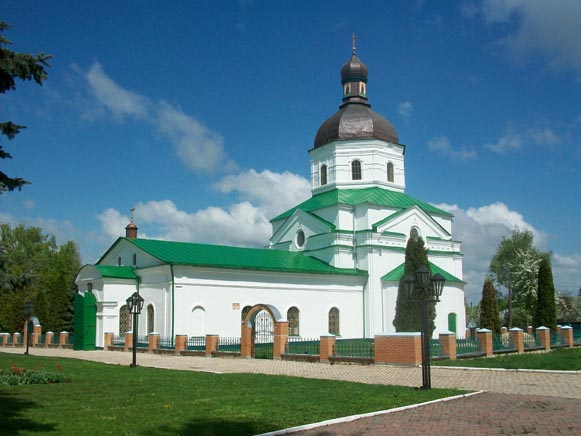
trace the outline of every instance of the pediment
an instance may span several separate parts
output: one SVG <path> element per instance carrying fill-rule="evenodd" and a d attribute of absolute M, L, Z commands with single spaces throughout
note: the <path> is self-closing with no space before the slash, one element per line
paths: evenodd
<path fill-rule="evenodd" d="M 373 229 L 379 233 L 387 232 L 398 233 L 409 235 L 410 231 L 413 227 L 419 229 L 420 235 L 425 241 L 427 237 L 435 237 L 447 240 L 451 239 L 451 234 L 446 231 L 441 225 L 419 207 L 415 205 L 393 214 L 374 224 Z"/>
<path fill-rule="evenodd" d="M 286 220 L 284 224 L 279 227 L 275 233 L 270 239 L 270 243 L 273 245 L 278 244 L 283 242 L 294 241 L 299 230 L 303 231 L 307 240 L 310 236 L 332 232 L 336 227 L 331 223 L 313 214 L 297 208 L 290 217 Z"/>

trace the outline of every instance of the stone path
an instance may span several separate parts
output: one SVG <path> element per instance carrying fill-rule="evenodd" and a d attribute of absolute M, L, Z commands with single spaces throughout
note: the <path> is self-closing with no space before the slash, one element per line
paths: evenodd
<path fill-rule="evenodd" d="M 581 435 L 581 373 L 571 372 L 510 371 L 463 369 L 432 367 L 432 387 L 455 388 L 475 391 L 482 390 L 487 392 L 462 399 L 437 403 L 407 410 L 355 420 L 351 422 L 322 427 L 293 434 L 307 436 L 379 435 L 388 434 L 398 435 L 439 434 L 445 435 L 466 434 L 486 435 L 493 434 L 524 434 L 545 435 L 562 434 Z M 315 363 L 266 360 L 193 357 L 181 357 L 140 353 L 137 357 L 137 365 L 184 370 L 226 373 L 253 373 L 351 381 L 374 384 L 419 386 L 421 382 L 421 368 L 377 365 L 364 366 L 354 365 L 334 365 Z M 104 351 L 80 351 L 34 348 L 30 354 L 46 356 L 57 356 L 90 360 L 113 364 L 128 365 L 131 361 L 131 353 Z M 22 349 L 0 348 L 0 352 L 23 353 Z"/>

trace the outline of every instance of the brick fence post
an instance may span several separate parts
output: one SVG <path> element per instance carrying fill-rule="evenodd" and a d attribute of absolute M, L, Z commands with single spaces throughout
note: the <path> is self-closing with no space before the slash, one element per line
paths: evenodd
<path fill-rule="evenodd" d="M 158 349 L 160 337 L 160 333 L 153 332 L 148 334 L 148 353 L 153 353 L 155 349 L 156 350 Z"/>
<path fill-rule="evenodd" d="M 59 334 L 59 342 L 58 347 L 61 348 L 62 348 L 67 345 L 68 340 L 69 336 L 69 333 L 65 331 L 61 331 Z"/>
<path fill-rule="evenodd" d="M 112 332 L 106 332 L 104 335 L 104 349 L 106 350 L 113 345 L 114 333 Z"/>
<path fill-rule="evenodd" d="M 208 357 L 212 357 L 212 353 L 218 351 L 219 341 L 219 335 L 212 334 L 214 335 L 206 335 L 205 342 L 205 356 Z"/>
<path fill-rule="evenodd" d="M 252 328 L 243 323 L 241 327 L 241 357 L 250 358 L 252 357 Z"/>
<path fill-rule="evenodd" d="M 274 332 L 273 355 L 273 359 L 277 360 L 281 360 L 281 356 L 285 351 L 286 346 L 288 339 L 289 321 L 281 321 L 279 322 L 275 322 L 274 327 Z"/>
<path fill-rule="evenodd" d="M 439 340 L 442 354 L 446 356 L 451 360 L 456 360 L 457 358 L 456 335 L 453 333 L 439 333 Z"/>
<path fill-rule="evenodd" d="M 421 343 L 421 334 L 417 332 L 402 333 L 382 334 L 375 336 L 375 363 L 382 363 L 408 365 L 418 365 L 422 362 Z"/>
<path fill-rule="evenodd" d="M 20 333 L 16 332 L 14 333 L 13 334 L 13 346 L 18 346 L 20 339 Z"/>
<path fill-rule="evenodd" d="M 486 356 L 493 356 L 493 351 L 492 332 L 488 329 L 483 328 L 478 330 L 477 331 L 477 337 L 480 344 L 480 350 L 486 354 Z"/>
<path fill-rule="evenodd" d="M 181 351 L 185 351 L 187 348 L 187 340 L 188 336 L 186 335 L 176 335 L 175 338 L 175 355 L 179 355 Z"/>
<path fill-rule="evenodd" d="M 133 345 L 133 341 L 134 337 L 133 336 L 133 332 L 131 331 L 132 332 L 127 332 L 125 333 L 124 342 L 124 351 L 128 351 L 128 350 L 132 349 Z"/>
<path fill-rule="evenodd" d="M 50 331 L 46 333 L 45 338 L 45 347 L 47 348 L 53 343 L 54 333 L 51 331 Z"/>
<path fill-rule="evenodd" d="M 335 335 L 330 334 L 328 335 L 324 335 L 320 336 L 320 351 L 319 355 L 320 359 L 320 363 L 321 362 L 329 363 L 329 356 L 332 356 L 334 352 L 334 348 L 336 341 Z"/>
<path fill-rule="evenodd" d="M 536 333 L 535 333 L 539 338 L 539 342 L 540 340 L 541 347 L 543 347 L 545 351 L 550 351 L 551 349 L 550 333 L 550 329 L 546 327 L 542 326 L 536 329 Z"/>
<path fill-rule="evenodd" d="M 517 350 L 518 353 L 523 353 L 524 351 L 524 334 L 523 330 L 517 327 L 514 327 L 510 329 L 509 334 L 511 339 L 514 346 Z"/>
<path fill-rule="evenodd" d="M 1 346 L 5 346 L 7 345 L 9 340 L 10 334 L 6 333 L 0 333 L 1 340 L 0 343 Z"/>
<path fill-rule="evenodd" d="M 563 340 L 566 346 L 567 347 L 572 348 L 574 345 L 573 332 L 573 328 L 570 326 L 560 326 L 558 329 L 559 334 L 563 337 Z"/>
<path fill-rule="evenodd" d="M 508 332 L 508 331 L 507 327 L 501 327 L 501 334 L 504 334 Z"/>

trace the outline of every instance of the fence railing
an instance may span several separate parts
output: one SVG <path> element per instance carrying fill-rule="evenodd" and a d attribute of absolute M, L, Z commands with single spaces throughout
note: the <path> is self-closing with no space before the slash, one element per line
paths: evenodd
<path fill-rule="evenodd" d="M 114 336 L 112 342 L 113 345 L 116 346 L 124 346 L 125 344 L 125 337 L 123 336 Z"/>
<path fill-rule="evenodd" d="M 218 351 L 223 352 L 234 352 L 239 353 L 241 349 L 241 337 L 219 337 L 218 347 Z"/>
<path fill-rule="evenodd" d="M 439 339 L 431 339 L 430 342 L 430 356 L 433 357 L 437 357 L 442 355 L 441 346 Z"/>
<path fill-rule="evenodd" d="M 523 342 L 524 348 L 525 350 L 529 350 L 542 347 L 541 339 L 539 335 L 535 332 L 531 334 L 526 334 L 525 333 Z"/>
<path fill-rule="evenodd" d="M 338 339 L 335 344 L 334 351 L 334 356 L 349 357 L 374 358 L 374 339 Z"/>
<path fill-rule="evenodd" d="M 512 339 L 508 333 L 502 334 L 493 334 L 492 340 L 493 344 L 493 352 L 502 352 L 515 349 Z"/>
<path fill-rule="evenodd" d="M 318 338 L 316 339 L 296 337 L 289 337 L 285 349 L 285 353 L 290 354 L 313 355 L 320 355 L 320 341 Z"/>
<path fill-rule="evenodd" d="M 149 340 L 147 336 L 138 336 L 137 341 L 137 348 L 148 348 L 149 344 Z"/>
<path fill-rule="evenodd" d="M 457 355 L 468 354 L 480 352 L 480 345 L 477 339 L 473 338 L 456 338 L 456 345 Z"/>
<path fill-rule="evenodd" d="M 160 337 L 158 344 L 158 348 L 164 350 L 168 350 L 175 349 L 175 342 L 173 337 Z"/>
<path fill-rule="evenodd" d="M 559 347 L 564 345 L 564 342 L 563 337 L 560 333 L 552 331 L 551 332 L 550 337 L 550 341 L 551 347 Z"/>
<path fill-rule="evenodd" d="M 190 351 L 205 351 L 206 341 L 206 337 L 204 336 L 193 336 L 188 338 L 186 348 Z"/>

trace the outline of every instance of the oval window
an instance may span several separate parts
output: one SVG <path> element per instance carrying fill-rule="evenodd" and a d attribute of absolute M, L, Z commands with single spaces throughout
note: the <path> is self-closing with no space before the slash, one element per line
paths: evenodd
<path fill-rule="evenodd" d="M 296 235 L 296 244 L 299 248 L 304 246 L 305 242 L 305 234 L 303 230 L 299 230 Z"/>

